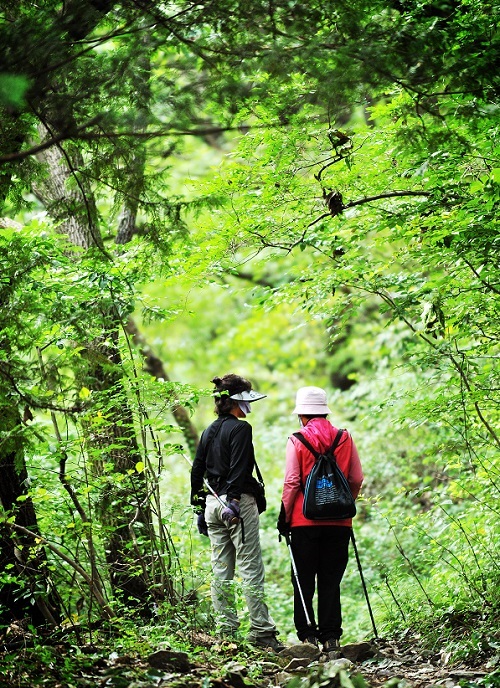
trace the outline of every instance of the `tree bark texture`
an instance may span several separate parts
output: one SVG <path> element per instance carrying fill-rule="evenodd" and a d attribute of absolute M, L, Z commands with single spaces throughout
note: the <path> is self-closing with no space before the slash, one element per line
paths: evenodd
<path fill-rule="evenodd" d="M 42 201 L 51 217 L 59 224 L 58 228 L 60 232 L 66 234 L 74 245 L 87 249 L 93 246 L 103 249 L 103 244 L 97 221 L 97 214 L 94 197 L 88 184 L 76 170 L 83 165 L 80 155 L 77 160 L 70 160 L 60 147 L 53 146 L 38 154 L 37 158 L 41 164 L 46 165 L 47 173 L 43 181 L 38 183 L 34 190 Z M 39 130 L 43 139 L 51 135 L 46 126 L 40 125 Z"/>

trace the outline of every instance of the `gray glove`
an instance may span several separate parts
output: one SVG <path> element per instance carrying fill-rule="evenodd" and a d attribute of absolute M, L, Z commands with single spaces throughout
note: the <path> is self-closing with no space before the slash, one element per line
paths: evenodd
<path fill-rule="evenodd" d="M 222 519 L 230 524 L 234 524 L 238 522 L 240 518 L 240 503 L 236 500 L 232 499 L 227 502 L 226 507 L 222 510 L 221 517 Z"/>

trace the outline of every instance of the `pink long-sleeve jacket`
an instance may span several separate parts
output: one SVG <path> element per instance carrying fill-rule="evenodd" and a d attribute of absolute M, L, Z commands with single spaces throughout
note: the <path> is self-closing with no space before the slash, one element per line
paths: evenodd
<path fill-rule="evenodd" d="M 285 510 L 287 523 L 292 527 L 326 525 L 351 527 L 353 519 L 333 520 L 312 520 L 305 518 L 302 512 L 303 498 L 303 490 L 307 477 L 315 462 L 314 456 L 296 437 L 292 436 L 288 439 L 286 451 L 286 464 L 282 500 Z M 338 465 L 346 477 L 350 486 L 354 499 L 358 496 L 363 480 L 363 475 L 360 461 L 356 447 L 349 433 L 345 430 L 335 452 Z M 325 418 L 316 417 L 311 419 L 300 432 L 318 452 L 324 452 L 332 445 L 338 430 Z"/>

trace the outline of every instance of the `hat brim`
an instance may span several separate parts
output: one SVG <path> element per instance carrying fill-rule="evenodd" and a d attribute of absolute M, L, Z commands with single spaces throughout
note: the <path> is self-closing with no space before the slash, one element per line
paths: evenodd
<path fill-rule="evenodd" d="M 304 415 L 327 415 L 332 413 L 328 406 L 324 405 L 297 405 L 291 414 Z"/>
<path fill-rule="evenodd" d="M 261 394 L 253 390 L 249 391 L 250 392 L 244 391 L 237 394 L 231 395 L 230 398 L 234 400 L 241 401 L 251 402 L 259 400 L 266 397 L 268 395 Z"/>

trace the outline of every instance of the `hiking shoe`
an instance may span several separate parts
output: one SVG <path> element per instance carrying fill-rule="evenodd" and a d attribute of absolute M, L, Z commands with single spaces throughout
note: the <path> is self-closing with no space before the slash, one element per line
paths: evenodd
<path fill-rule="evenodd" d="M 319 647 L 319 643 L 318 639 L 314 636 L 308 636 L 302 640 L 302 643 L 306 643 L 316 646 L 314 647 Z"/>
<path fill-rule="evenodd" d="M 323 646 L 323 652 L 328 654 L 330 659 L 336 659 L 341 656 L 340 645 L 339 639 L 335 638 L 330 639 L 326 640 Z"/>
<path fill-rule="evenodd" d="M 281 652 L 286 646 L 278 640 L 276 634 L 267 634 L 256 637 L 251 643 L 256 647 L 267 649 L 270 649 L 277 653 Z"/>

